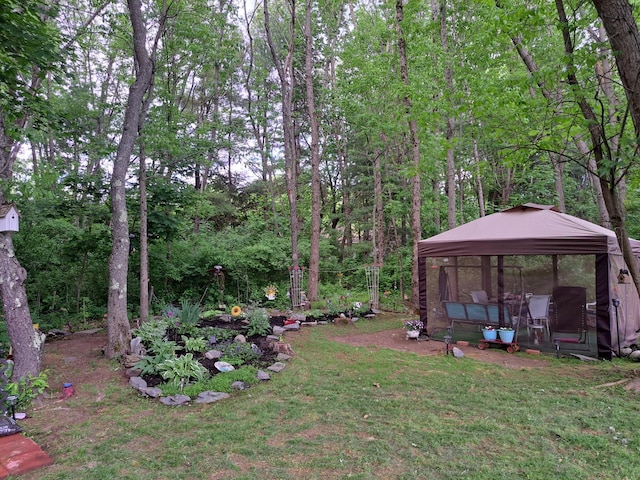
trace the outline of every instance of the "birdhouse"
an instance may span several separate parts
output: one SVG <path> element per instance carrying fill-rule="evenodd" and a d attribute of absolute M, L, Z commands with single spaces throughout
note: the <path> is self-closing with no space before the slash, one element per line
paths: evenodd
<path fill-rule="evenodd" d="M 19 232 L 19 215 L 17 210 L 13 204 L 8 204 L 4 205 L 0 205 L 0 232 Z"/>

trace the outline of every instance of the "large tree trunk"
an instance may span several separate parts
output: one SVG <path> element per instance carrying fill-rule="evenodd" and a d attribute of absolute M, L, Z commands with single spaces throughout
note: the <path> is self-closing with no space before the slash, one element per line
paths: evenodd
<path fill-rule="evenodd" d="M 3 306 L 3 314 L 15 362 L 12 377 L 15 380 L 26 378 L 30 375 L 36 376 L 40 373 L 41 365 L 41 346 L 42 340 L 33 327 L 27 300 L 25 285 L 27 275 L 17 259 L 13 247 L 12 232 L 0 232 L 0 294 Z M 4 195 L 4 189 L 12 177 L 13 167 L 19 147 L 19 143 L 15 141 L 7 134 L 8 128 L 2 111 L 0 111 L 0 207 L 7 206 L 7 201 Z M 19 122 L 18 128 L 25 128 L 27 121 L 26 117 Z"/>
<path fill-rule="evenodd" d="M 26 272 L 20 265 L 13 251 L 12 232 L 0 232 L 0 291 L 3 302 L 3 314 L 12 348 L 15 365 L 12 375 L 13 381 L 38 375 L 41 368 L 41 347 L 45 337 L 33 328 L 25 290 Z"/>
<path fill-rule="evenodd" d="M 127 313 L 127 282 L 130 245 L 127 207 L 126 202 L 126 175 L 134 145 L 137 138 L 142 120 L 145 95 L 152 83 L 154 71 L 153 61 L 147 52 L 146 43 L 147 33 L 140 0 L 127 0 L 133 32 L 133 43 L 136 68 L 136 78 L 130 89 L 125 114 L 123 130 L 116 154 L 111 182 L 111 198 L 112 216 L 111 225 L 113 236 L 112 252 L 109 261 L 108 317 L 107 322 L 108 342 L 105 353 L 109 359 L 126 354 L 130 346 L 130 326 Z"/>

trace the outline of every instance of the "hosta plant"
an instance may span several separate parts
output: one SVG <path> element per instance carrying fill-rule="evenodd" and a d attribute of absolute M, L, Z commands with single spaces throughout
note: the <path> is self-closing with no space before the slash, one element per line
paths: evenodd
<path fill-rule="evenodd" d="M 192 353 L 188 353 L 182 356 L 173 358 L 166 360 L 158 366 L 159 372 L 163 379 L 175 386 L 182 387 L 187 384 L 192 380 L 196 381 L 201 381 L 208 376 L 209 372 L 205 367 L 194 358 Z"/>

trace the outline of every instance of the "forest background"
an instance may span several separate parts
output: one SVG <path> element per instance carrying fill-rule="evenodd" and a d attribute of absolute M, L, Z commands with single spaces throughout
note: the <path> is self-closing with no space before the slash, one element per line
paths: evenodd
<path fill-rule="evenodd" d="M 275 283 L 280 293 L 274 305 L 286 308 L 291 271 L 304 270 L 307 295 L 317 308 L 335 299 L 366 301 L 365 265 L 380 265 L 380 290 L 393 307 L 412 308 L 417 300 L 416 241 L 484 215 L 526 202 L 555 205 L 562 211 L 619 230 L 620 221 L 631 237 L 640 237 L 636 132 L 631 121 L 632 111 L 603 25 L 593 2 L 423 1 L 270 0 L 257 3 L 244 0 L 108 1 L 73 0 L 51 3 L 9 0 L 0 9 L 2 68 L 2 139 L 11 139 L 11 173 L 2 175 L 3 196 L 20 210 L 20 230 L 13 238 L 17 258 L 27 273 L 26 290 L 33 323 L 59 328 L 79 319 L 101 318 L 108 308 L 115 244 L 123 248 L 129 263 L 124 292 L 129 319 L 187 300 L 206 306 L 264 303 L 264 286 Z M 151 72 L 137 111 L 142 121 L 126 123 L 134 87 L 148 65 Z M 135 127 L 130 156 L 122 153 L 122 144 Z M 114 234 L 114 219 L 124 220 L 125 228 Z M 127 200 L 119 212 L 113 199 Z M 600 144 L 594 141 L 594 127 L 600 129 Z M 123 181 L 116 179 L 124 157 Z M 630 8 L 626 19 L 636 23 Z"/>

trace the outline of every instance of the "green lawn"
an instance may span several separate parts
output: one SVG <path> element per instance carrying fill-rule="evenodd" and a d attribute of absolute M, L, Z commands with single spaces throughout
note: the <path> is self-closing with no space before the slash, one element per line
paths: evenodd
<path fill-rule="evenodd" d="M 547 368 L 515 370 L 466 358 L 439 355 L 429 357 L 395 351 L 352 347 L 328 340 L 329 336 L 400 327 L 402 319 L 359 320 L 356 329 L 328 325 L 308 328 L 304 333 L 287 333 L 297 353 L 283 373 L 271 375 L 273 380 L 233 394 L 230 399 L 213 404 L 171 408 L 140 397 L 122 381 L 103 388 L 108 396 L 100 402 L 82 404 L 77 398 L 64 406 L 92 413 L 90 420 L 70 424 L 59 432 L 39 431 L 28 432 L 55 460 L 56 464 L 20 478 L 30 479 L 324 479 L 571 479 L 640 479 L 640 418 L 637 394 L 624 390 L 624 384 L 602 386 L 635 375 L 635 364 L 624 361 L 584 363 L 550 356 Z M 50 410 L 33 415 L 57 414 Z"/>

